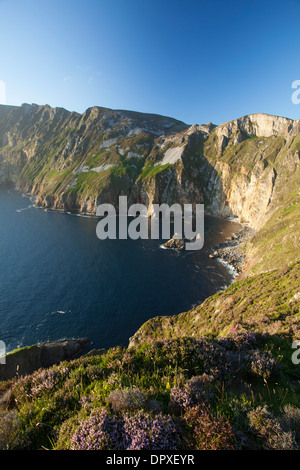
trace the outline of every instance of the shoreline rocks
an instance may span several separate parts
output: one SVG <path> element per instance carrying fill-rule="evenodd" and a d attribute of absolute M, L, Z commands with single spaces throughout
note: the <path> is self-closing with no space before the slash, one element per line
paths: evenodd
<path fill-rule="evenodd" d="M 199 238 L 200 240 L 201 235 L 197 233 L 196 237 L 192 237 L 191 239 L 188 239 L 184 237 L 179 238 L 181 237 L 177 234 L 174 234 L 172 238 L 163 244 L 163 247 L 168 249 L 172 249 L 175 251 L 183 251 L 187 248 L 185 248 L 185 243 L 193 242 L 194 244 Z M 178 236 L 178 238 L 174 237 Z"/>
<path fill-rule="evenodd" d="M 181 251 L 185 250 L 185 240 L 181 238 L 180 239 L 174 238 L 175 236 L 174 234 L 173 237 L 162 245 L 166 248 Z"/>
<path fill-rule="evenodd" d="M 237 275 L 241 274 L 243 271 L 244 264 L 246 260 L 246 255 L 245 251 L 241 250 L 241 245 L 255 232 L 251 227 L 244 226 L 240 231 L 232 234 L 225 239 L 224 243 L 222 243 L 213 247 L 213 252 L 209 254 L 209 257 L 212 258 L 220 259 L 226 263 L 227 263 L 236 271 Z"/>

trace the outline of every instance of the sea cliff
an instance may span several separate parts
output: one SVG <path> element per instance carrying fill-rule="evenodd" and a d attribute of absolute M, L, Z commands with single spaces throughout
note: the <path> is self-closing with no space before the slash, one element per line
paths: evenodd
<path fill-rule="evenodd" d="M 138 202 L 143 203 L 151 214 L 153 204 L 194 203 L 203 203 L 207 213 L 223 217 L 234 217 L 256 230 L 247 247 L 247 263 L 244 268 L 250 273 L 260 272 L 280 266 L 282 256 L 291 263 L 299 256 L 297 235 L 299 231 L 300 127 L 300 121 L 263 114 L 253 114 L 219 125 L 189 125 L 171 118 L 163 116 L 97 107 L 91 108 L 81 115 L 59 108 L 26 104 L 21 107 L 0 106 L 0 182 L 11 181 L 21 190 L 36 195 L 36 203 L 38 207 L 95 214 L 98 205 L 104 202 L 114 204 L 118 209 L 119 195 L 127 195 L 129 204 Z M 278 239 L 278 233 L 282 234 L 282 243 Z M 268 250 L 263 244 L 268 238 Z M 285 191 L 288 182 L 289 191 Z"/>

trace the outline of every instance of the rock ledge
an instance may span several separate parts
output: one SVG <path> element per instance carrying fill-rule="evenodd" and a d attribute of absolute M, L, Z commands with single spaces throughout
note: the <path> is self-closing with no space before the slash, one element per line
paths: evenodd
<path fill-rule="evenodd" d="M 41 368 L 46 368 L 65 360 L 72 360 L 84 353 L 91 344 L 90 338 L 79 338 L 77 339 L 68 339 L 38 344 L 17 349 L 7 354 L 5 360 L 5 364 L 0 364 L 0 380 L 9 380 L 16 376 L 28 375 Z"/>

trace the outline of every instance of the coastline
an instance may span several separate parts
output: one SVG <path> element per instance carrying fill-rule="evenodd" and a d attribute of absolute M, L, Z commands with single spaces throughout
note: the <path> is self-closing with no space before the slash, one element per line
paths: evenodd
<path fill-rule="evenodd" d="M 246 260 L 246 253 L 243 248 L 244 242 L 256 231 L 248 225 L 250 224 L 240 222 L 237 217 L 218 217 L 211 214 L 206 214 L 219 219 L 232 221 L 237 223 L 238 227 L 234 232 L 227 232 L 227 236 L 220 243 L 209 248 L 210 253 L 208 254 L 209 258 L 214 259 L 219 263 L 225 267 L 231 278 L 228 284 L 222 287 L 220 291 L 224 291 L 240 277 L 244 271 L 244 267 Z M 35 204 L 37 196 L 25 191 L 21 191 L 15 187 L 14 191 L 19 194 L 24 198 L 29 199 L 31 203 L 28 207 L 17 210 L 19 212 L 30 208 L 35 207 L 44 211 L 56 212 L 70 215 L 88 218 L 97 218 L 96 214 L 90 213 L 84 213 L 77 211 L 72 212 L 56 208 L 46 208 Z M 179 253 L 183 249 L 176 246 L 165 246 L 173 240 L 171 238 L 170 240 L 159 245 L 160 250 L 161 249 L 174 251 Z"/>
<path fill-rule="evenodd" d="M 235 281 L 237 276 L 242 272 L 242 268 L 246 257 L 245 253 L 241 248 L 242 243 L 255 231 L 248 226 L 249 225 L 237 222 L 238 225 L 236 231 L 231 233 L 228 229 L 225 239 L 225 234 L 221 239 L 221 243 L 211 248 L 208 248 L 207 256 L 209 256 L 209 250 L 213 250 L 213 257 L 224 266 L 228 269 L 232 281 L 218 291 L 219 292 L 224 291 Z M 32 202 L 33 195 L 17 191 L 24 198 L 28 199 Z M 55 209 L 50 209 L 53 212 L 62 212 L 66 214 L 70 214 L 68 212 Z M 172 249 L 165 247 L 163 244 L 158 247 L 161 249 Z M 82 215 L 74 213 L 69 215 Z M 40 208 L 44 211 L 49 209 Z M 21 347 L 16 349 L 19 350 L 23 348 Z M 32 207 L 32 203 L 31 205 L 28 207 Z M 35 207 L 39 208 L 41 207 L 36 206 Z M 55 341 L 51 342 L 55 344 Z"/>
<path fill-rule="evenodd" d="M 245 250 L 244 249 L 245 243 L 256 231 L 247 224 L 240 224 L 241 228 L 240 230 L 231 234 L 231 236 L 227 237 L 224 242 L 212 247 L 212 253 L 208 256 L 211 258 L 215 258 L 219 262 L 225 266 L 226 266 L 232 276 L 232 283 L 242 274 L 244 270 L 244 266 L 247 259 Z"/>

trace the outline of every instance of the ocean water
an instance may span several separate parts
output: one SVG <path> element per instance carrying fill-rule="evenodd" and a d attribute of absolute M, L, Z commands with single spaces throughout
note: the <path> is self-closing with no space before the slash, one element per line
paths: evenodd
<path fill-rule="evenodd" d="M 66 338 L 89 337 L 95 348 L 106 348 L 118 345 L 127 346 L 129 339 L 142 324 L 150 318 L 159 315 L 171 315 L 186 311 L 209 296 L 229 285 L 232 281 L 232 273 L 218 261 L 208 257 L 210 247 L 222 242 L 227 234 L 238 229 L 238 224 L 210 217 L 205 217 L 205 244 L 202 250 L 177 253 L 160 247 L 164 240 L 99 240 L 96 235 L 97 218 L 44 210 L 36 207 L 29 195 L 18 193 L 11 188 L 1 185 L 0 191 L 0 340 L 4 341 L 7 351 L 26 345 Z"/>

